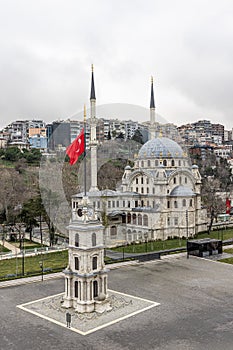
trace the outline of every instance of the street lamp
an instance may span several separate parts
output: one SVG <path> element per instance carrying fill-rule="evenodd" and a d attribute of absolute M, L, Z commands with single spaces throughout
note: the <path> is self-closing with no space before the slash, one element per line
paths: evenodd
<path fill-rule="evenodd" d="M 148 249 L 147 245 L 148 241 L 147 243 L 148 235 L 147 233 L 144 233 L 144 235 L 146 246 L 146 252 L 148 251 L 147 247 Z"/>
<path fill-rule="evenodd" d="M 127 242 L 124 242 L 123 245 L 123 251 L 122 249 L 123 255 L 123 262 L 124 260 L 125 255 L 124 257 L 124 250 L 126 245 L 127 247 Z"/>
<path fill-rule="evenodd" d="M 189 258 L 188 245 L 188 210 L 186 210 L 186 242 L 187 256 L 187 260 Z"/>
<path fill-rule="evenodd" d="M 21 236 L 21 233 L 20 234 L 21 237 L 20 238 L 21 245 L 22 255 L 22 276 L 24 276 L 25 271 L 24 266 L 25 268 L 24 255 L 24 234 L 23 232 Z"/>
<path fill-rule="evenodd" d="M 44 270 L 43 265 L 43 260 L 41 261 L 39 261 L 39 263 L 41 270 L 41 280 L 43 283 L 43 274 Z"/>

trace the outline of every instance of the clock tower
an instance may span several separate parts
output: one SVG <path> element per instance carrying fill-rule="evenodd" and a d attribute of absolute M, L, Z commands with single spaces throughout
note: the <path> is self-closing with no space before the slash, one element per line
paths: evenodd
<path fill-rule="evenodd" d="M 97 217 L 95 212 L 90 204 L 87 196 L 84 196 L 81 201 L 73 196 L 72 201 L 72 217 L 68 227 L 69 231 L 69 254 L 68 267 L 64 270 L 65 278 L 65 292 L 63 304 L 63 308 L 74 308 L 78 313 L 93 312 L 103 312 L 110 309 L 107 290 L 107 270 L 104 263 L 104 249 L 103 226 Z"/>

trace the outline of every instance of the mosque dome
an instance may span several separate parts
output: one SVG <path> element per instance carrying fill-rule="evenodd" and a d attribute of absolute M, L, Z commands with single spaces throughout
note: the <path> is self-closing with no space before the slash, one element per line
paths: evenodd
<path fill-rule="evenodd" d="M 127 165 L 124 170 L 131 170 L 131 167 L 128 165 Z"/>
<path fill-rule="evenodd" d="M 149 158 L 166 158 L 170 157 L 175 158 L 179 158 L 183 157 L 183 151 L 181 147 L 174 141 L 168 138 L 164 137 L 160 137 L 151 140 L 145 143 L 141 148 L 139 152 L 138 156 L 140 159 Z"/>
<path fill-rule="evenodd" d="M 171 191 L 170 196 L 180 196 L 184 197 L 187 196 L 185 197 L 193 196 L 195 195 L 193 191 L 188 187 L 183 186 L 179 185 L 181 186 L 177 186 Z"/>

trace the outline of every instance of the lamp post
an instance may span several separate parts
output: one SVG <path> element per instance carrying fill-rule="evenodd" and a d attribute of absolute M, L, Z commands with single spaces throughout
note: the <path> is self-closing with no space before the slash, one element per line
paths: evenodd
<path fill-rule="evenodd" d="M 43 271 L 44 273 L 43 264 L 43 260 L 42 260 L 38 262 L 40 263 L 39 264 L 41 269 L 41 280 L 43 283 Z"/>
<path fill-rule="evenodd" d="M 186 242 L 187 256 L 187 260 L 189 258 L 188 245 L 188 210 L 186 210 Z"/>
<path fill-rule="evenodd" d="M 123 254 L 123 258 L 122 256 L 124 262 L 124 250 L 125 242 L 123 245 L 123 252 L 122 250 Z"/>
<path fill-rule="evenodd" d="M 24 265 L 25 265 L 24 258 L 24 233 L 22 233 L 22 236 L 20 232 L 21 238 L 21 242 L 22 256 L 22 275 L 23 277 L 25 272 Z"/>
<path fill-rule="evenodd" d="M 148 237 L 148 233 L 144 233 L 145 242 L 146 254 L 148 250 L 147 247 L 148 249 L 147 245 L 148 241 L 147 242 Z"/>

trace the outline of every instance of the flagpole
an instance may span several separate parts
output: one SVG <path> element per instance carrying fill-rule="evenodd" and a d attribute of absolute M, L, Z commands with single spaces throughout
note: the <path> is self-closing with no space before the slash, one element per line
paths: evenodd
<path fill-rule="evenodd" d="M 84 103 L 84 195 L 86 198 L 86 106 Z"/>

